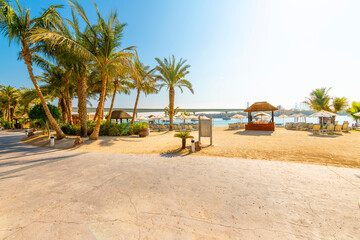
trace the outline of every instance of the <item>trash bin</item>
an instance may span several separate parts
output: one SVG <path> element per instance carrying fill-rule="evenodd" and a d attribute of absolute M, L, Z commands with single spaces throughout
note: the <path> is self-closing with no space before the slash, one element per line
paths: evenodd
<path fill-rule="evenodd" d="M 54 135 L 51 135 L 50 138 L 50 146 L 54 146 Z"/>
<path fill-rule="evenodd" d="M 195 152 L 195 140 L 193 139 L 191 139 L 191 152 Z"/>

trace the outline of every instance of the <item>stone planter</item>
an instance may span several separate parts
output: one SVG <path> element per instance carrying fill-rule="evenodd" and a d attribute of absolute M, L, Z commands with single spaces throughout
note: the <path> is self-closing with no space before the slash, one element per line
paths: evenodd
<path fill-rule="evenodd" d="M 140 137 L 145 137 L 149 135 L 150 131 L 150 129 L 149 128 L 145 128 L 143 129 L 139 129 L 139 134 L 138 132 L 139 136 Z"/>

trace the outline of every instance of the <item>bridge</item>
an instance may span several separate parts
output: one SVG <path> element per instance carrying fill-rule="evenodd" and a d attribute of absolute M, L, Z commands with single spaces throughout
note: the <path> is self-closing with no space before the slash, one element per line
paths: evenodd
<path fill-rule="evenodd" d="M 201 108 L 181 108 L 182 111 L 191 112 L 191 113 L 206 112 L 218 112 L 222 113 L 235 112 L 241 112 L 245 109 L 241 108 L 211 108 L 207 109 Z M 164 112 L 164 108 L 138 108 L 136 113 L 140 113 L 159 112 Z M 113 110 L 123 110 L 127 112 L 133 112 L 133 108 L 113 108 Z M 91 113 L 96 112 L 96 108 L 90 107 L 87 108 L 88 113 Z M 76 112 L 78 111 L 78 107 L 73 107 L 71 111 Z M 104 108 L 105 113 L 109 112 L 109 108 Z"/>

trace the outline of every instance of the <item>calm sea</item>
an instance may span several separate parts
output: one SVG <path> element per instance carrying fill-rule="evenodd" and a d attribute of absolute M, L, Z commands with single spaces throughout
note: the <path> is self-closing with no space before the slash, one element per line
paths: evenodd
<path fill-rule="evenodd" d="M 227 127 L 229 123 L 233 123 L 240 122 L 246 123 L 248 119 L 238 120 L 239 119 L 224 120 L 220 118 L 213 118 L 214 126 L 219 127 Z M 351 127 L 351 125 L 356 122 L 353 119 L 353 118 L 346 116 L 337 116 L 336 118 L 336 122 L 337 120 L 339 124 L 343 124 L 344 121 L 348 121 Z M 276 124 L 277 123 L 280 124 L 290 122 L 294 122 L 294 118 L 284 118 L 286 119 L 275 117 L 274 119 Z M 306 118 L 306 122 L 309 123 L 319 123 L 319 118 Z M 183 120 L 175 120 L 174 123 L 183 123 Z M 188 120 L 187 120 L 186 122 L 192 122 Z M 300 121 L 303 122 L 303 120 Z"/>

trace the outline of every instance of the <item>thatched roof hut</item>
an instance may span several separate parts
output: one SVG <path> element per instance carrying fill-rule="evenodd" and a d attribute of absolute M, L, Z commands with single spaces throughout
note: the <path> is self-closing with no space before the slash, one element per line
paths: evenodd
<path fill-rule="evenodd" d="M 273 106 L 267 102 L 255 102 L 255 103 L 251 105 L 251 106 L 244 110 L 244 112 L 249 112 L 266 111 L 275 111 L 279 109 Z"/>
<path fill-rule="evenodd" d="M 122 110 L 115 110 L 113 111 L 112 111 L 111 115 L 111 119 L 116 119 L 117 122 L 120 118 L 121 123 L 123 119 L 124 119 L 128 120 L 132 118 L 133 117 L 126 112 Z"/>
<path fill-rule="evenodd" d="M 269 131 L 273 131 L 275 130 L 274 117 L 274 111 L 276 111 L 279 109 L 266 102 L 255 102 L 255 103 L 251 105 L 251 106 L 244 110 L 244 112 L 248 112 L 248 124 L 246 124 L 245 129 L 248 130 L 256 130 Z M 266 123 L 262 122 L 258 123 L 253 123 L 252 120 L 253 118 L 251 114 L 253 112 L 261 112 L 263 111 L 271 111 L 271 117 L 268 114 L 264 113 L 260 113 L 257 115 L 264 115 L 266 114 L 267 118 L 271 118 L 271 119 L 270 121 Z"/>

